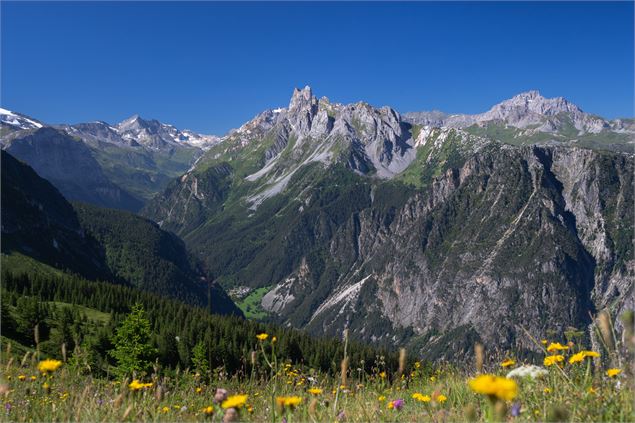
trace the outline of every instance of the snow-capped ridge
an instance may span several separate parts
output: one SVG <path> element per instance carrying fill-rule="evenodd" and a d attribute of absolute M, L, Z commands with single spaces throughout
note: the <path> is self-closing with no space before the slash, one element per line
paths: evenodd
<path fill-rule="evenodd" d="M 24 115 L 8 110 L 9 109 L 0 108 L 0 123 L 8 125 L 20 130 L 29 129 L 34 129 L 43 127 L 43 124 L 39 122 Z"/>

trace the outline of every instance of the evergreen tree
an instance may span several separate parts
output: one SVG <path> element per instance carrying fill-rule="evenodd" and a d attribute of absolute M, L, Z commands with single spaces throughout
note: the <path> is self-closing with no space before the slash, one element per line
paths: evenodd
<path fill-rule="evenodd" d="M 117 373 L 122 377 L 129 376 L 135 373 L 143 373 L 149 371 L 156 354 L 156 350 L 151 343 L 151 335 L 150 322 L 146 317 L 143 307 L 137 303 L 132 308 L 131 312 L 119 326 L 113 339 L 114 349 L 110 353 L 117 363 Z"/>
<path fill-rule="evenodd" d="M 207 352 L 205 346 L 203 342 L 199 341 L 192 350 L 192 363 L 195 369 L 203 378 L 207 379 L 209 372 L 209 364 L 207 358 Z"/>

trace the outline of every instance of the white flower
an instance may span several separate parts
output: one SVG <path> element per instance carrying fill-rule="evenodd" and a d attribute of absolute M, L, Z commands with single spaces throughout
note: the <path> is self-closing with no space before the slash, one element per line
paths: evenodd
<path fill-rule="evenodd" d="M 507 378 L 524 378 L 529 377 L 535 379 L 543 376 L 548 374 L 548 372 L 545 368 L 533 365 L 523 365 L 512 370 L 507 374 Z"/>

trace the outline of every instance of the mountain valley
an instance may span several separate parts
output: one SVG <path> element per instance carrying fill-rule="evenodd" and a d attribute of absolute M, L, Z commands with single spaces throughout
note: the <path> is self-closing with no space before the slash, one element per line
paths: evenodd
<path fill-rule="evenodd" d="M 607 308 L 613 315 L 633 306 L 633 195 L 635 122 L 632 118 L 608 120 L 587 113 L 563 98 L 547 99 L 534 90 L 520 94 L 479 115 L 448 115 L 441 112 L 400 113 L 389 107 L 376 108 L 364 102 L 345 105 L 314 96 L 311 88 L 295 89 L 288 107 L 267 110 L 222 137 L 203 136 L 135 116 L 113 127 L 103 122 L 50 127 L 28 117 L 10 112 L 3 114 L 3 149 L 29 164 L 71 200 L 135 211 L 181 238 L 206 279 L 217 283 L 230 293 L 246 315 L 302 329 L 317 335 L 338 335 L 346 327 L 356 339 L 388 346 L 407 345 L 426 358 L 447 359 L 472 347 L 475 340 L 522 352 L 536 349 L 524 334 L 561 333 L 575 327 L 590 337 L 591 315 Z M 90 222 L 110 219 L 105 212 L 74 204 L 83 227 L 98 240 L 112 237 Z M 112 271 L 113 257 L 104 266 Z"/>

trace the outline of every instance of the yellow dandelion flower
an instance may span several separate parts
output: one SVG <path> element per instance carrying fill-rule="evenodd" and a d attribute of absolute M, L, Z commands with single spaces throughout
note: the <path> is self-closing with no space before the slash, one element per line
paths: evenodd
<path fill-rule="evenodd" d="M 445 402 L 447 399 L 447 397 L 445 395 L 441 394 L 439 394 L 435 399 L 436 402 L 441 404 Z"/>
<path fill-rule="evenodd" d="M 284 397 L 278 397 L 276 398 L 276 402 L 280 407 L 284 407 L 293 408 L 297 406 L 302 402 L 302 398 L 298 396 L 286 396 Z"/>
<path fill-rule="evenodd" d="M 592 351 L 581 351 L 569 357 L 569 363 L 572 364 L 579 362 L 582 362 L 585 358 L 590 357 L 599 357 L 600 355 L 599 353 Z"/>
<path fill-rule="evenodd" d="M 545 357 L 543 362 L 546 367 L 551 366 L 557 363 L 563 362 L 564 360 L 564 356 L 562 355 L 553 355 Z"/>
<path fill-rule="evenodd" d="M 516 363 L 515 360 L 511 359 L 508 358 L 501 363 L 501 367 L 505 368 L 511 366 L 512 366 Z"/>
<path fill-rule="evenodd" d="M 492 375 L 482 375 L 470 380 L 469 381 L 469 386 L 474 392 L 496 397 L 505 400 L 513 400 L 517 395 L 517 384 L 513 379 L 509 379 Z"/>
<path fill-rule="evenodd" d="M 569 348 L 570 347 L 560 344 L 559 342 L 555 343 L 551 342 L 547 348 L 547 352 L 560 351 L 568 350 Z"/>
<path fill-rule="evenodd" d="M 547 345 L 548 341 L 546 339 L 542 339 L 541 342 L 542 343 L 540 344 Z"/>
<path fill-rule="evenodd" d="M 597 392 L 592 386 L 588 388 L 587 392 L 590 394 L 596 394 Z"/>
<path fill-rule="evenodd" d="M 214 413 L 214 410 L 213 406 L 210 405 L 202 409 L 203 413 L 207 414 L 205 415 L 210 415 Z"/>
<path fill-rule="evenodd" d="M 548 394 L 552 392 L 552 389 L 548 387 L 545 387 L 543 391 L 546 394 Z"/>
<path fill-rule="evenodd" d="M 38 364 L 38 370 L 42 373 L 55 372 L 58 368 L 62 366 L 62 362 L 58 360 L 51 359 L 47 359 L 42 361 Z"/>
<path fill-rule="evenodd" d="M 572 364 L 583 361 L 585 357 L 584 354 L 584 352 L 580 352 L 573 355 L 569 358 L 569 363 Z"/>
<path fill-rule="evenodd" d="M 33 381 L 37 380 L 37 376 L 34 376 L 34 375 L 30 377 L 30 380 Z"/>
<path fill-rule="evenodd" d="M 427 395 L 424 395 L 420 393 L 414 393 L 412 396 L 412 398 L 418 401 L 423 402 L 429 402 L 431 401 L 431 397 Z"/>
<path fill-rule="evenodd" d="M 318 395 L 322 394 L 323 390 L 319 388 L 311 388 L 307 390 L 307 392 L 313 395 Z"/>
<path fill-rule="evenodd" d="M 166 406 L 164 406 L 161 410 L 164 414 L 169 412 L 170 410 L 170 408 Z"/>
<path fill-rule="evenodd" d="M 379 373 L 379 377 L 383 379 L 386 378 L 386 373 L 387 372 L 383 371 Z"/>
<path fill-rule="evenodd" d="M 620 374 L 622 371 L 621 369 L 615 368 L 611 368 L 606 371 L 607 376 L 611 378 L 613 378 Z"/>
<path fill-rule="evenodd" d="M 203 389 L 201 387 L 197 387 L 196 389 L 196 393 L 200 393 L 199 394 L 203 392 Z"/>
<path fill-rule="evenodd" d="M 414 364 L 415 368 L 418 369 L 421 367 L 421 363 L 418 361 L 417 360 Z"/>
<path fill-rule="evenodd" d="M 21 374 L 21 375 L 18 376 L 18 380 L 23 381 L 26 379 L 26 376 Z"/>
<path fill-rule="evenodd" d="M 240 408 L 245 405 L 246 401 L 247 401 L 248 395 L 241 394 L 239 395 L 233 395 L 229 397 L 224 401 L 223 402 L 221 406 L 225 409 L 232 408 Z"/>
<path fill-rule="evenodd" d="M 261 341 L 267 340 L 266 339 L 270 336 L 266 333 L 261 333 L 257 335 L 256 334 L 256 338 Z"/>
<path fill-rule="evenodd" d="M 130 390 L 134 391 L 138 391 L 147 388 L 152 387 L 153 384 L 151 382 L 149 383 L 143 383 L 138 380 L 139 379 L 134 379 L 128 386 Z"/>
<path fill-rule="evenodd" d="M 380 402 L 382 402 L 386 400 L 386 397 L 382 395 L 380 396 L 376 399 Z"/>
<path fill-rule="evenodd" d="M 253 413 L 253 409 L 254 410 L 252 406 L 251 405 L 247 405 L 247 407 L 246 408 L 249 413 Z"/>

